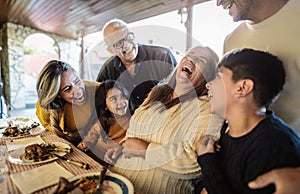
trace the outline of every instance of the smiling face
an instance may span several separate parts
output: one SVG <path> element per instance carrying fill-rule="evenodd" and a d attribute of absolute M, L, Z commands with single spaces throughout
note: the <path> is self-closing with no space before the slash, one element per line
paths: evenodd
<path fill-rule="evenodd" d="M 106 104 L 107 108 L 110 112 L 116 116 L 122 116 L 126 114 L 127 113 L 128 105 L 128 101 L 126 97 L 120 90 L 116 88 L 113 88 L 108 90 L 106 98 Z"/>
<path fill-rule="evenodd" d="M 206 79 L 210 79 L 211 81 L 211 77 L 215 77 L 215 66 L 218 61 L 218 57 L 217 56 L 212 50 L 207 47 L 203 47 L 199 46 L 194 48 L 190 50 L 187 54 L 181 61 L 177 68 L 176 73 L 176 87 L 184 88 L 184 89 L 188 91 L 192 89 L 196 88 L 203 84 L 206 80 Z"/>
<path fill-rule="evenodd" d="M 75 105 L 81 105 L 85 103 L 86 99 L 86 95 L 84 82 L 72 71 L 71 70 L 67 70 L 62 73 L 61 79 L 61 83 L 59 92 L 59 96 L 65 100 L 66 101 Z"/>
<path fill-rule="evenodd" d="M 112 23 L 111 25 L 108 25 L 104 31 L 104 37 L 105 41 L 108 46 L 107 50 L 112 54 L 118 56 L 124 64 L 129 63 L 135 60 L 136 57 L 138 52 L 138 46 L 130 36 L 130 34 L 129 29 L 125 26 L 116 26 Z M 123 39 L 123 46 L 120 48 L 115 48 L 114 45 L 117 45 L 115 44 L 122 41 Z"/>
<path fill-rule="evenodd" d="M 228 109 L 233 106 L 234 98 L 233 96 L 234 94 L 235 83 L 232 80 L 232 71 L 227 68 L 223 67 L 220 67 L 218 72 L 216 78 L 208 83 L 206 86 L 208 90 L 209 101 L 210 105 L 210 112 L 214 113 L 224 118 L 226 118 L 226 114 L 231 111 Z"/>
<path fill-rule="evenodd" d="M 181 61 L 178 67 L 176 74 L 176 84 L 186 85 L 190 85 L 190 87 L 194 88 L 198 86 L 203 82 L 204 78 L 201 73 L 204 65 L 204 63 L 199 61 L 200 62 L 195 62 L 189 57 L 185 56 Z"/>

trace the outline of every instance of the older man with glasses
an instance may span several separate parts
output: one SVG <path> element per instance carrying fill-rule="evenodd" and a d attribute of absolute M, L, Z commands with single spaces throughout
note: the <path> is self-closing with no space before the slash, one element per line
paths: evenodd
<path fill-rule="evenodd" d="M 106 23 L 103 29 L 104 42 L 106 43 L 108 52 L 114 55 L 106 61 L 98 74 L 97 81 L 101 82 L 108 79 L 117 80 L 123 84 L 130 93 L 131 114 L 142 103 L 152 88 L 154 86 L 160 81 L 168 76 L 177 64 L 177 61 L 169 49 L 160 46 L 137 44 L 134 40 L 134 33 L 129 31 L 128 25 L 123 20 L 115 19 Z"/>

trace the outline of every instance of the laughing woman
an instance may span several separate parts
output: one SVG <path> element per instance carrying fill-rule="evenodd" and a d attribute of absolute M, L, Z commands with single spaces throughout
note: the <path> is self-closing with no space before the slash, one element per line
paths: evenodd
<path fill-rule="evenodd" d="M 88 129 L 91 124 L 95 122 L 96 116 L 94 101 L 95 93 L 96 89 L 100 84 L 96 82 L 82 81 L 78 76 L 74 69 L 68 64 L 62 61 L 52 60 L 46 64 L 40 73 L 38 78 L 36 87 L 38 96 L 38 100 L 36 104 L 36 114 L 39 120 L 46 130 L 53 131 L 58 135 L 66 139 L 76 146 L 81 142 L 81 137 Z"/>
<path fill-rule="evenodd" d="M 125 139 L 122 144 L 122 149 L 113 148 L 106 152 L 105 160 L 110 163 L 115 164 L 111 170 L 127 177 L 133 184 L 136 191 L 142 193 L 193 193 L 193 187 L 192 182 L 201 176 L 200 166 L 197 163 L 197 157 L 194 144 L 201 135 L 209 133 L 215 135 L 221 126 L 222 120 L 209 113 L 208 106 L 207 90 L 205 84 L 215 77 L 216 67 L 218 60 L 217 56 L 209 47 L 195 47 L 188 52 L 186 56 L 182 59 L 176 70 L 170 75 L 170 79 L 165 82 L 158 85 L 151 91 L 145 101 L 135 112 L 130 121 L 129 127 L 127 131 Z"/>

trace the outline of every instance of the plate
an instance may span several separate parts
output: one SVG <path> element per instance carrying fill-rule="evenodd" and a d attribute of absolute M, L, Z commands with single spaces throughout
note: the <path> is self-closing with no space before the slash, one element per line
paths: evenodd
<path fill-rule="evenodd" d="M 11 122 L 12 124 L 12 126 L 20 126 L 21 128 L 30 126 L 35 122 L 28 117 L 16 117 L 12 118 L 0 119 L 0 138 L 17 138 L 24 137 L 32 135 L 36 135 L 41 133 L 45 131 L 44 127 L 39 124 L 40 125 L 29 130 L 29 134 L 21 135 L 13 137 L 9 136 L 5 136 L 2 134 L 8 126 L 8 122 Z"/>
<path fill-rule="evenodd" d="M 20 124 L 29 122 L 32 120 L 28 117 L 12 117 L 10 118 L 6 118 L 0 119 L 0 128 L 4 128 L 8 127 L 8 122 L 10 121 L 17 124 L 22 123 Z"/>
<path fill-rule="evenodd" d="M 25 148 L 20 148 L 15 150 L 11 152 L 10 151 L 8 158 L 9 162 L 16 164 L 25 165 L 31 165 L 40 164 L 52 161 L 58 159 L 56 156 L 54 156 L 48 159 L 42 161 L 34 162 L 30 160 L 26 160 L 24 157 L 25 153 Z M 70 150 L 70 146 L 68 144 L 59 142 L 51 142 L 52 145 L 53 143 L 56 147 L 63 148 L 69 148 Z M 56 154 L 63 156 L 67 154 L 66 152 L 53 152 Z"/>
<path fill-rule="evenodd" d="M 132 194 L 134 193 L 134 189 L 132 184 L 128 179 L 121 175 L 114 173 L 108 171 L 106 174 L 105 179 L 103 183 L 102 192 L 104 194 L 112 194 L 116 193 L 121 194 Z M 100 171 L 99 174 L 95 173 L 90 173 L 76 176 L 68 179 L 70 182 L 74 183 L 80 179 L 81 178 L 86 177 L 90 177 L 94 176 L 98 181 L 100 175 Z M 56 191 L 57 187 L 56 185 L 56 187 L 49 193 L 53 193 Z"/>

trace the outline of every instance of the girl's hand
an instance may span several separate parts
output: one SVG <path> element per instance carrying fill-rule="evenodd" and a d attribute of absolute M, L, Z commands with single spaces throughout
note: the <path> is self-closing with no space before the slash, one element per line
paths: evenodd
<path fill-rule="evenodd" d="M 77 148 L 83 151 L 86 151 L 88 148 L 86 144 L 82 141 L 77 145 Z"/>
<path fill-rule="evenodd" d="M 112 165 L 114 165 L 119 157 L 122 153 L 122 147 L 120 146 L 116 146 L 112 148 L 109 148 L 106 152 L 104 157 L 104 161 Z"/>

